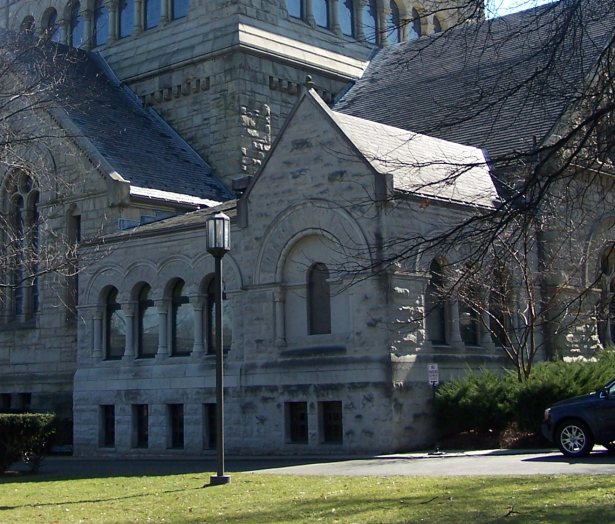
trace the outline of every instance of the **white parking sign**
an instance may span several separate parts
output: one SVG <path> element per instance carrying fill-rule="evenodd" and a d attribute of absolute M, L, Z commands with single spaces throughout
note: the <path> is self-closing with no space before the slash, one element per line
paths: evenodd
<path fill-rule="evenodd" d="M 438 385 L 439 383 L 439 373 L 438 364 L 429 364 L 428 366 L 428 370 L 429 384 L 432 385 Z"/>

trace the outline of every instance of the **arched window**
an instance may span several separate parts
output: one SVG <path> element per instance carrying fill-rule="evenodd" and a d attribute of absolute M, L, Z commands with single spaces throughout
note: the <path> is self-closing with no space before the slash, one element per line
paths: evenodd
<path fill-rule="evenodd" d="M 307 301 L 308 323 L 308 333 L 311 335 L 331 333 L 331 299 L 330 286 L 328 280 L 329 276 L 329 272 L 327 268 L 324 264 L 318 263 L 312 266 L 308 272 L 307 279 Z"/>
<path fill-rule="evenodd" d="M 59 42 L 61 38 L 61 32 L 58 25 L 57 20 L 58 15 L 55 9 L 51 8 L 46 14 L 44 18 L 44 25 L 46 33 L 46 37 L 55 42 Z"/>
<path fill-rule="evenodd" d="M 600 268 L 600 277 L 602 290 L 601 299 L 599 307 L 599 316 L 600 320 L 599 327 L 599 334 L 602 344 L 606 347 L 614 345 L 615 341 L 615 246 L 611 246 L 601 255 Z"/>
<path fill-rule="evenodd" d="M 421 36 L 421 25 L 420 16 L 417 10 L 413 8 L 411 14 L 412 14 L 412 18 L 408 27 L 408 36 L 409 40 L 416 39 Z"/>
<path fill-rule="evenodd" d="M 161 13 L 161 0 L 146 0 L 144 8 L 144 28 L 147 30 L 158 26 L 159 24 Z"/>
<path fill-rule="evenodd" d="M 313 0 L 312 4 L 314 20 L 319 27 L 329 28 L 329 0 Z"/>
<path fill-rule="evenodd" d="M 444 284 L 443 271 L 439 262 L 435 260 L 431 262 L 430 271 L 430 281 L 426 288 L 425 297 L 425 307 L 427 339 L 434 344 L 446 344 L 445 314 L 445 303 L 442 296 L 442 292 Z"/>
<path fill-rule="evenodd" d="M 301 19 L 304 18 L 303 5 L 303 0 L 286 0 L 286 5 L 288 13 L 291 17 L 297 18 Z"/>
<path fill-rule="evenodd" d="M 189 0 L 172 0 L 172 19 L 178 19 L 186 16 L 188 12 L 189 6 Z"/>
<path fill-rule="evenodd" d="M 349 36 L 354 36 L 355 33 L 354 28 L 354 9 L 353 0 L 338 0 L 337 4 L 338 8 L 338 19 L 342 34 Z"/>
<path fill-rule="evenodd" d="M 109 13 L 107 8 L 104 4 L 103 0 L 96 0 L 94 8 L 94 46 L 100 46 L 105 44 L 107 40 L 109 32 Z"/>
<path fill-rule="evenodd" d="M 441 23 L 437 16 L 434 15 L 433 20 L 433 28 L 430 34 L 434 34 L 442 32 L 442 28 Z"/>
<path fill-rule="evenodd" d="M 377 13 L 376 0 L 368 0 L 364 6 L 362 12 L 362 23 L 364 36 L 366 41 L 373 44 L 378 44 L 377 31 Z"/>
<path fill-rule="evenodd" d="M 135 17 L 134 19 L 135 13 L 134 0 L 120 0 L 119 6 L 119 37 L 124 38 L 130 36 L 132 32 L 134 25 Z"/>
<path fill-rule="evenodd" d="M 34 31 L 35 27 L 35 21 L 33 16 L 29 15 L 23 19 L 23 20 L 20 27 L 21 31 L 31 33 Z"/>
<path fill-rule="evenodd" d="M 171 354 L 174 356 L 188 356 L 194 347 L 194 322 L 193 309 L 189 303 L 189 298 L 183 294 L 184 282 L 180 279 L 175 285 L 172 292 L 171 309 Z"/>
<path fill-rule="evenodd" d="M 80 48 L 85 42 L 85 22 L 80 12 L 81 8 L 80 3 L 76 2 L 71 9 L 70 30 L 70 43 L 73 47 Z"/>
<path fill-rule="evenodd" d="M 386 20 L 386 37 L 389 44 L 394 44 L 400 42 L 400 18 L 399 9 L 395 1 L 391 0 L 390 3 L 390 12 Z"/>
<path fill-rule="evenodd" d="M 472 346 L 478 346 L 478 309 L 477 309 L 479 297 L 474 296 L 474 293 L 468 292 L 465 300 L 459 303 L 459 307 L 460 333 L 462 341 L 467 345 Z"/>
<path fill-rule="evenodd" d="M 207 316 L 206 320 L 207 324 L 207 346 L 208 353 L 215 354 L 216 320 L 215 293 L 215 278 L 212 278 L 207 288 Z M 230 302 L 226 297 L 226 293 L 223 291 L 222 310 L 223 315 L 222 319 L 223 329 L 223 350 L 226 351 L 230 350 L 232 342 L 232 311 Z M 224 290 L 224 281 L 223 283 L 223 290 Z"/>
<path fill-rule="evenodd" d="M 157 354 L 159 340 L 158 323 L 158 312 L 153 300 L 150 297 L 151 288 L 148 284 L 144 284 L 140 291 L 138 298 L 137 325 L 138 358 L 152 358 Z"/>
<path fill-rule="evenodd" d="M 105 320 L 106 359 L 110 360 L 119 359 L 124 355 L 126 338 L 126 318 L 120 304 L 117 301 L 118 290 L 112 287 L 107 296 Z"/>
<path fill-rule="evenodd" d="M 511 283 L 510 278 L 505 268 L 501 267 L 496 269 L 489 294 L 489 327 L 491 336 L 494 343 L 499 346 L 505 347 L 510 345 L 510 338 L 512 326 L 511 315 Z"/>
<path fill-rule="evenodd" d="M 8 204 L 10 223 L 6 231 L 7 239 L 6 245 L 8 268 L 11 275 L 12 303 L 9 313 L 15 320 L 26 320 L 38 311 L 39 303 L 38 283 L 39 255 L 39 216 L 38 212 L 39 194 L 30 177 L 24 173 L 20 172 L 15 175 L 14 182 L 8 186 Z"/>

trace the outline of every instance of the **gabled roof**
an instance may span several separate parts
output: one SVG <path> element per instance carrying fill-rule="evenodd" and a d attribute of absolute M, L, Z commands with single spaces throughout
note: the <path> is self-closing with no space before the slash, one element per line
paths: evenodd
<path fill-rule="evenodd" d="M 211 168 L 160 118 L 150 109 L 143 107 L 141 103 L 128 89 L 121 86 L 99 55 L 53 43 L 37 43 L 36 38 L 0 30 L 0 47 L 8 48 L 19 60 L 30 64 L 27 68 L 30 75 L 44 70 L 53 72 L 43 80 L 53 101 L 52 105 L 55 113 L 59 111 L 67 116 L 71 128 L 69 134 L 75 138 L 87 140 L 111 168 L 132 186 L 207 199 L 219 202 L 233 198 L 222 183 L 213 176 Z M 32 68 L 31 64 L 37 64 L 36 69 Z"/>
<path fill-rule="evenodd" d="M 421 197 L 473 206 L 493 207 L 498 197 L 484 155 L 480 149 L 453 143 L 336 112 L 331 110 L 313 89 L 303 92 L 284 125 L 246 195 L 250 194 L 270 160 L 275 155 L 287 129 L 303 104 L 308 103 L 315 105 L 332 126 L 332 132 L 339 132 L 365 163 L 378 175 L 391 176 L 394 190 Z"/>
<path fill-rule="evenodd" d="M 416 132 L 486 149 L 493 160 L 517 150 L 530 151 L 535 142 L 544 140 L 569 106 L 575 102 L 575 95 L 588 77 L 613 33 L 615 22 L 611 1 L 587 0 L 577 5 L 565 0 L 557 4 L 552 4 L 492 20 L 465 24 L 442 34 L 424 37 L 382 49 L 372 61 L 361 78 L 333 107 L 336 111 Z M 559 33 L 566 37 L 555 53 L 551 42 Z M 579 30 L 566 30 L 566 22 Z"/>

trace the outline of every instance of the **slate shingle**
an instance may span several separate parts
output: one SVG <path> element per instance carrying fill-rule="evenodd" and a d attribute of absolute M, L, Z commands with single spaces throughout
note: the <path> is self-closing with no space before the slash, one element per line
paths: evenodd
<path fill-rule="evenodd" d="M 574 102 L 577 89 L 583 84 L 612 35 L 615 23 L 611 2 L 588 0 L 578 12 L 568 9 L 570 2 L 550 5 L 479 23 L 469 23 L 441 35 L 428 36 L 382 49 L 371 62 L 362 78 L 333 106 L 336 111 L 412 131 L 486 149 L 493 160 L 504 157 L 516 151 L 530 151 L 535 139 L 539 142 L 547 136 L 568 105 Z M 568 31 L 565 40 L 554 55 L 552 40 L 559 29 L 563 31 L 566 14 L 583 18 L 582 31 Z"/>
<path fill-rule="evenodd" d="M 176 134 L 168 125 L 147 108 L 112 77 L 99 55 L 53 43 L 33 45 L 34 38 L 15 34 L 8 31 L 0 31 L 0 46 L 12 46 L 14 53 L 26 53 L 18 59 L 29 64 L 30 74 L 37 74 L 32 66 L 37 63 L 39 71 L 44 70 L 53 74 L 44 80 L 50 89 L 50 95 L 55 98 L 54 106 L 65 112 L 83 137 L 87 139 L 120 175 L 134 186 L 188 195 L 220 202 L 230 199 L 232 195 L 219 180 L 215 178 L 209 165 Z"/>

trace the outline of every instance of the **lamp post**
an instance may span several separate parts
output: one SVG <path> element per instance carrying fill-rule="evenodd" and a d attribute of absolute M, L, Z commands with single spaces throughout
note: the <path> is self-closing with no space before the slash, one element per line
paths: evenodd
<path fill-rule="evenodd" d="M 215 337 L 216 359 L 216 415 L 217 475 L 210 476 L 210 485 L 218 485 L 230 483 L 230 476 L 224 474 L 224 403 L 223 380 L 223 355 L 222 310 L 222 258 L 230 249 L 230 218 L 223 213 L 219 212 L 209 216 L 206 223 L 206 249 L 215 259 Z"/>

